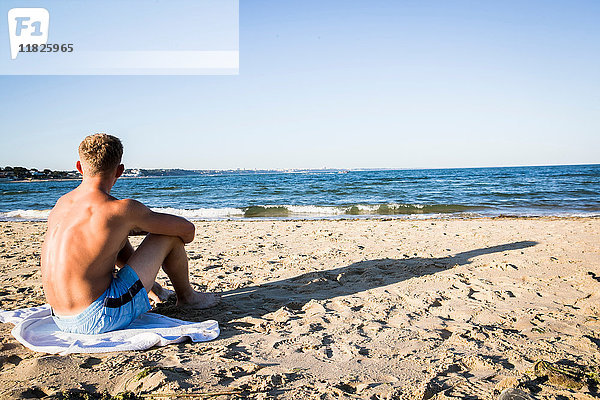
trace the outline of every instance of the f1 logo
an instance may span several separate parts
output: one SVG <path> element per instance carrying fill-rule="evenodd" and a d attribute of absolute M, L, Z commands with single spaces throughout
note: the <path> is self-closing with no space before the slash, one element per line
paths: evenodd
<path fill-rule="evenodd" d="M 46 44 L 48 40 L 49 20 L 49 13 L 47 9 L 43 8 L 13 8 L 8 11 L 8 21 L 11 55 L 11 59 L 15 60 L 22 46 L 36 44 L 39 45 Z"/>

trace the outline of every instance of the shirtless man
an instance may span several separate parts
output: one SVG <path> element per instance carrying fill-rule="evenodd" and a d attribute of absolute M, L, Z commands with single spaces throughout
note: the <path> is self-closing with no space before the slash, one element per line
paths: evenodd
<path fill-rule="evenodd" d="M 80 160 L 75 164 L 84 177 L 81 184 L 75 189 L 60 198 L 49 215 L 47 231 L 42 249 L 41 265 L 43 286 L 47 301 L 51 305 L 54 321 L 61 330 L 76 333 L 95 334 L 124 328 L 140 315 L 150 309 L 148 293 L 162 290 L 154 281 L 161 266 L 174 286 L 178 305 L 196 308 L 207 308 L 219 303 L 218 294 L 195 292 L 189 282 L 187 256 L 183 245 L 194 240 L 195 226 L 182 217 L 154 212 L 139 202 L 131 199 L 119 200 L 110 195 L 111 189 L 124 170 L 121 160 L 123 149 L 119 139 L 111 135 L 96 134 L 84 138 L 79 147 Z M 129 242 L 128 235 L 146 233 L 145 239 L 135 251 Z M 116 265 L 121 269 L 113 274 Z"/>

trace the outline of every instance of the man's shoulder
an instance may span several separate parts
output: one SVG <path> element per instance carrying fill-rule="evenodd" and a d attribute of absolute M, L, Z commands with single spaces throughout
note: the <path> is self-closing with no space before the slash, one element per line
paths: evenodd
<path fill-rule="evenodd" d="M 114 219 L 115 218 L 127 218 L 131 216 L 141 207 L 145 207 L 139 202 L 132 199 L 118 199 L 108 194 L 95 191 L 84 192 L 74 195 L 70 193 L 65 196 L 71 195 L 71 199 L 64 199 L 69 202 L 73 202 L 79 208 L 90 208 L 93 213 L 102 218 Z"/>
<path fill-rule="evenodd" d="M 76 192 L 73 190 L 59 197 L 51 211 L 50 215 L 56 214 L 64 211 L 65 210 L 69 210 L 73 208 L 73 205 L 77 203 Z"/>
<path fill-rule="evenodd" d="M 119 207 L 127 209 L 134 209 L 138 208 L 145 207 L 142 203 L 134 199 L 127 198 L 125 199 L 114 199 L 113 203 L 115 207 Z"/>
<path fill-rule="evenodd" d="M 133 216 L 144 212 L 149 209 L 140 202 L 136 200 L 132 199 L 114 199 L 111 203 L 111 207 L 116 214 L 122 214 L 128 216 Z"/>

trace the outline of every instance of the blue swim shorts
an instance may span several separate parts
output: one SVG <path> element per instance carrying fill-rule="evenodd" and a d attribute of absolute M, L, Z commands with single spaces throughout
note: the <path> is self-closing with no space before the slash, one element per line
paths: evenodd
<path fill-rule="evenodd" d="M 141 281 L 136 273 L 128 264 L 121 268 L 113 279 L 108 289 L 96 300 L 82 312 L 74 316 L 59 316 L 52 313 L 54 321 L 60 330 L 65 332 L 85 334 L 98 334 L 125 328 L 139 316 L 151 309 L 147 293 Z"/>

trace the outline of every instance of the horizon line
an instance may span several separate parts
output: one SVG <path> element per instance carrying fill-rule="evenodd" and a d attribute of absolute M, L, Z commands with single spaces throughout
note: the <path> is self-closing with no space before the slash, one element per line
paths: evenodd
<path fill-rule="evenodd" d="M 353 167 L 355 168 L 335 167 L 307 168 L 288 167 L 280 168 L 251 168 L 247 167 L 225 168 L 191 168 L 171 167 L 167 168 L 145 167 L 125 167 L 126 170 L 177 170 L 194 172 L 203 171 L 217 171 L 221 172 L 242 171 L 267 171 L 271 172 L 294 171 L 377 171 L 410 170 L 438 170 L 461 169 L 476 169 L 499 168 L 515 168 L 538 167 L 582 166 L 589 166 L 600 165 L 600 161 L 595 163 L 553 164 L 535 164 L 525 165 L 521 164 L 515 165 L 489 166 L 475 166 L 453 167 Z M 19 165 L 15 166 L 5 166 L 0 168 L 5 168 L 9 167 L 14 168 L 20 167 L 30 170 L 35 169 L 39 171 L 49 168 L 22 167 Z M 79 172 L 74 169 L 67 170 L 57 169 L 51 171 L 64 172 Z"/>

